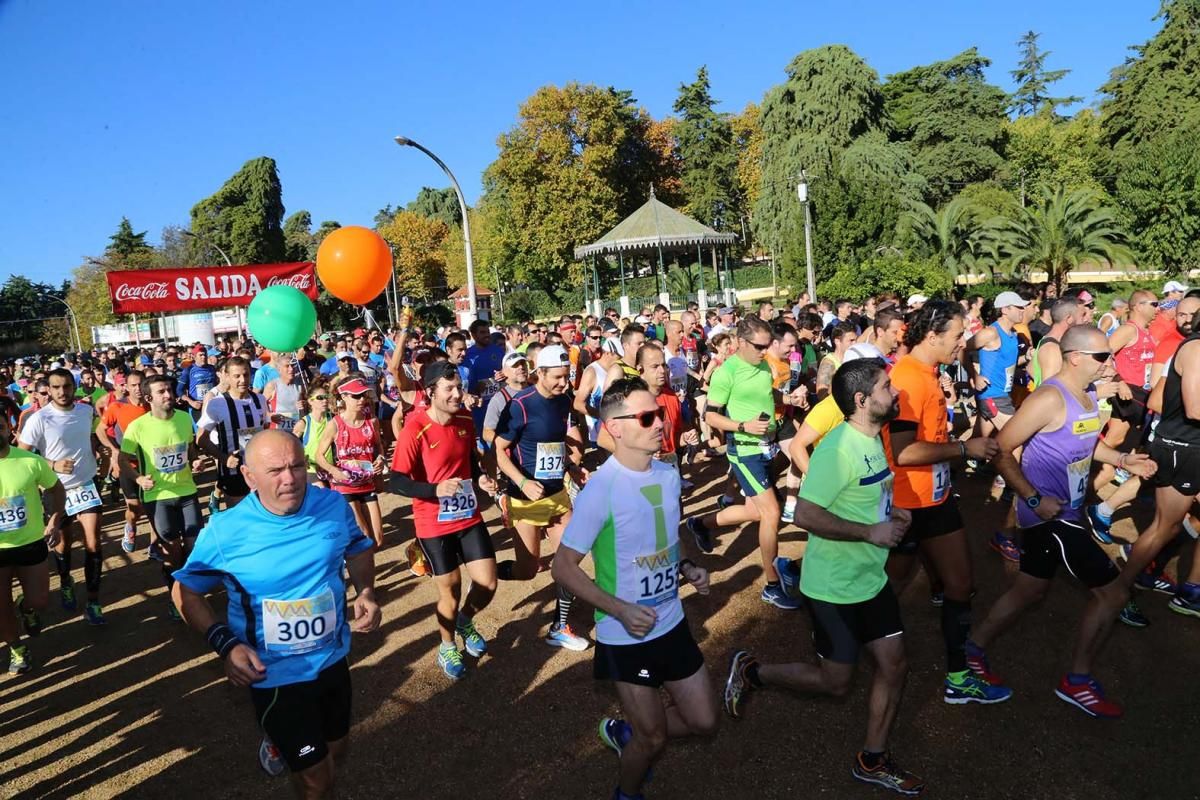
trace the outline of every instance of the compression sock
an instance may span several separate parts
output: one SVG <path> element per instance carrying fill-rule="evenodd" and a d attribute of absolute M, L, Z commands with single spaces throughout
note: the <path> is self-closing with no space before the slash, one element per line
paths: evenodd
<path fill-rule="evenodd" d="M 1115 510 L 1105 502 L 1099 504 L 1097 510 L 1098 514 L 1106 519 L 1111 519 L 1115 511 Z"/>
<path fill-rule="evenodd" d="M 881 752 L 874 752 L 863 750 L 860 754 L 860 760 L 865 768 L 872 769 L 877 768 L 883 761 L 885 753 Z"/>
<path fill-rule="evenodd" d="M 560 629 L 566 625 L 571 606 L 575 598 L 574 595 L 561 586 L 557 586 L 556 611 L 557 628 Z"/>
<path fill-rule="evenodd" d="M 497 576 L 499 580 L 514 580 L 513 573 L 515 566 L 515 561 L 508 560 L 501 562 L 497 565 Z"/>
<path fill-rule="evenodd" d="M 970 634 L 971 612 L 971 603 L 953 600 L 946 597 L 941 610 L 943 636 L 946 648 L 948 673 L 958 673 L 967 669 L 965 646 Z"/>
<path fill-rule="evenodd" d="M 169 593 L 172 592 L 175 581 L 172 568 L 165 563 L 164 562 L 161 566 L 162 575 L 164 583 Z"/>
<path fill-rule="evenodd" d="M 1092 680 L 1090 674 L 1084 674 L 1068 673 L 1066 677 L 1069 684 L 1075 686 L 1082 685 L 1087 683 Z"/>
<path fill-rule="evenodd" d="M 98 596 L 101 580 L 101 576 L 103 564 L 103 556 L 101 552 L 93 552 L 89 551 L 85 553 L 85 559 L 84 566 L 86 587 L 89 597 L 94 598 Z"/>
<path fill-rule="evenodd" d="M 67 585 L 73 583 L 71 576 L 71 549 L 67 546 L 62 554 L 57 551 L 52 551 L 56 565 L 57 572 L 60 578 L 60 583 Z"/>

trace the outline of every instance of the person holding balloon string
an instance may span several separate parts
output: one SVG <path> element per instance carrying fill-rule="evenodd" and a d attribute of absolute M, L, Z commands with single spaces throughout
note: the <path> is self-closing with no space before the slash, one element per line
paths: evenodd
<path fill-rule="evenodd" d="M 336 384 L 341 409 L 317 440 L 315 458 L 318 467 L 329 475 L 331 488 L 349 501 L 361 528 L 374 542 L 377 549 L 383 546 L 382 516 L 378 496 L 378 478 L 383 474 L 385 463 L 381 437 L 372 409 L 370 388 L 360 375 L 352 375 Z"/>

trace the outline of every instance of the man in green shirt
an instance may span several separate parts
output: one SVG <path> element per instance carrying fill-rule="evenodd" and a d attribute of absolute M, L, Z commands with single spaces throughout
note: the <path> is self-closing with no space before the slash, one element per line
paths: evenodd
<path fill-rule="evenodd" d="M 910 512 L 892 507 L 892 476 L 880 436 L 880 429 L 899 413 L 899 399 L 881 359 L 858 359 L 842 365 L 833 377 L 831 393 L 847 421 L 825 436 L 812 455 L 810 470 L 797 503 L 796 523 L 811 533 L 803 562 L 800 588 L 812 617 L 814 645 L 820 658 L 818 663 L 763 664 L 743 649 L 733 653 L 725 690 L 725 709 L 732 717 L 740 717 L 747 693 L 770 685 L 842 697 L 847 694 L 861 647 L 877 661 L 870 694 L 867 736 L 851 770 L 854 777 L 912 797 L 922 792 L 925 783 L 893 762 L 887 751 L 887 739 L 899 705 L 907 672 L 898 602 L 889 585 L 884 567 L 890 550 L 902 539 L 911 520 Z"/>
<path fill-rule="evenodd" d="M 26 645 L 21 644 L 16 620 L 19 614 L 27 636 L 34 637 L 41 633 L 41 624 L 36 611 L 46 608 L 49 596 L 49 573 L 46 566 L 48 547 L 58 545 L 64 520 L 65 490 L 48 461 L 40 455 L 11 446 L 12 434 L 11 421 L 4 415 L 0 415 L 0 636 L 10 647 L 9 673 L 16 674 L 27 673 L 31 669 Z M 20 583 L 22 593 L 14 602 L 11 591 L 14 578 Z M 47 521 L 43 524 L 43 495 L 46 501 Z"/>
<path fill-rule="evenodd" d="M 204 459 L 197 456 L 191 414 L 175 408 L 174 386 L 168 376 L 156 375 L 145 379 L 144 384 L 149 400 L 149 412 L 132 421 L 125 432 L 121 445 L 120 467 L 125 479 L 134 481 L 140 489 L 143 504 L 163 545 L 164 556 L 162 572 L 169 596 L 174 583 L 172 572 L 183 566 L 186 556 L 200 531 L 202 520 L 193 473 L 202 467 Z M 180 619 L 174 604 L 168 600 L 168 617 Z"/>

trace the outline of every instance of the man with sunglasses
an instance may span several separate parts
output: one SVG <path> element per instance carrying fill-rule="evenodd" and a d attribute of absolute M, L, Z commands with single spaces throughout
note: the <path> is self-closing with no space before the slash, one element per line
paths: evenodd
<path fill-rule="evenodd" d="M 776 438 L 775 408 L 777 395 L 781 405 L 789 405 L 790 396 L 775 392 L 771 370 L 763 358 L 774 338 L 771 326 L 752 314 L 738 323 L 738 352 L 727 359 L 711 376 L 705 420 L 712 429 L 726 434 L 728 464 L 746 499 L 745 503 L 702 516 L 688 517 L 687 525 L 701 550 L 709 553 L 715 548 L 714 529 L 757 521 L 759 547 L 765 582 L 761 595 L 761 601 L 785 610 L 797 610 L 802 603 L 785 591 L 775 563 L 778 552 L 778 533 L 781 511 L 775 488 L 777 475 L 772 465 L 779 450 Z"/>
<path fill-rule="evenodd" d="M 1122 715 L 1120 706 L 1106 698 L 1102 686 L 1091 675 L 1092 662 L 1129 592 L 1121 582 L 1119 570 L 1088 533 L 1084 512 L 1092 461 L 1117 465 L 1148 478 L 1156 472 L 1156 465 L 1148 456 L 1122 454 L 1099 439 L 1101 427 L 1097 396 L 1092 386 L 1105 373 L 1111 355 L 1104 334 L 1092 325 L 1078 325 L 1068 329 L 1061 339 L 1062 369 L 1030 395 L 999 436 L 999 468 L 1017 495 L 1018 524 L 1023 530 L 1019 572 L 1011 588 L 998 600 L 966 645 L 969 658 L 989 671 L 985 649 L 1027 609 L 1043 599 L 1060 564 L 1092 592 L 1081 622 L 1070 669 L 1058 683 L 1055 696 L 1095 717 L 1114 718 Z"/>
<path fill-rule="evenodd" d="M 997 319 L 968 340 L 964 357 L 964 365 L 977 393 L 978 411 L 976 434 L 991 435 L 1002 428 L 1015 412 L 1011 397 L 1019 360 L 1017 334 L 1013 328 L 1024 319 L 1024 309 L 1030 303 L 1015 292 L 1007 291 L 999 294 L 993 303 L 998 313 Z"/>
<path fill-rule="evenodd" d="M 603 718 L 599 726 L 600 737 L 620 758 L 619 777 L 613 800 L 638 799 L 649 770 L 662 753 L 669 737 L 715 734 L 718 722 L 710 680 L 700 651 L 688 627 L 679 596 L 680 584 L 691 583 L 700 594 L 709 594 L 708 572 L 681 556 L 678 535 L 681 486 L 675 469 L 653 458 L 664 444 L 663 410 L 641 379 L 620 379 L 605 392 L 600 409 L 602 423 L 614 442 L 613 455 L 598 469 L 581 492 L 553 565 L 553 577 L 560 586 L 588 601 L 596 610 L 595 679 L 614 682 L 624 718 Z M 579 566 L 590 552 L 597 577 L 594 582 Z M 662 690 L 670 696 L 673 704 L 664 708 Z M 658 350 L 649 344 L 642 353 Z"/>
<path fill-rule="evenodd" d="M 1158 311 L 1158 302 L 1153 292 L 1139 289 L 1130 296 L 1130 318 L 1110 336 L 1108 341 L 1117 375 L 1122 384 L 1112 402 L 1112 416 L 1104 433 L 1105 444 L 1117 449 L 1130 449 L 1138 443 L 1129 436 L 1130 430 L 1139 431 L 1144 427 L 1156 341 L 1148 330 Z M 1095 483 L 1097 488 L 1106 484 L 1114 477 L 1115 472 L 1111 467 L 1105 466 L 1098 472 Z M 1123 472 L 1117 479 L 1123 482 L 1129 476 Z"/>

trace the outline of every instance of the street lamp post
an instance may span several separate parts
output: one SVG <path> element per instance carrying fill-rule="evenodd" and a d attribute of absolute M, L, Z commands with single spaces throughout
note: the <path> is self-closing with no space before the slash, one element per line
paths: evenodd
<path fill-rule="evenodd" d="M 420 144 L 403 136 L 397 136 L 393 138 L 398 145 L 413 147 L 421 151 L 433 160 L 445 173 L 450 180 L 455 191 L 462 215 L 464 243 L 466 263 L 466 287 L 468 292 L 469 308 L 469 318 L 464 322 L 467 327 L 477 318 L 477 302 L 472 249 L 469 226 L 468 210 L 463 193 L 453 173 L 439 157 L 431 151 Z"/>
<path fill-rule="evenodd" d="M 205 245 L 213 247 L 223 258 L 227 266 L 232 267 L 234 266 L 228 254 L 216 243 L 189 230 L 185 229 L 181 231 L 183 235 L 195 239 Z M 246 326 L 243 310 L 241 306 L 235 306 L 235 311 L 238 321 L 238 336 L 241 337 Z M 165 341 L 165 330 L 162 335 Z"/>
<path fill-rule="evenodd" d="M 804 217 L 807 285 L 810 303 L 816 303 L 815 278 L 813 264 L 812 228 L 808 189 L 807 176 L 805 171 L 801 169 L 800 180 L 797 186 L 797 193 L 804 210 Z"/>
<path fill-rule="evenodd" d="M 62 304 L 67 309 L 69 317 L 74 333 L 76 352 L 81 354 L 82 350 L 82 341 L 80 337 L 77 321 L 77 316 L 71 306 L 64 299 L 53 295 L 45 294 L 40 294 L 39 298 L 54 300 Z M 70 339 L 70 331 L 68 331 L 68 336 Z"/>

